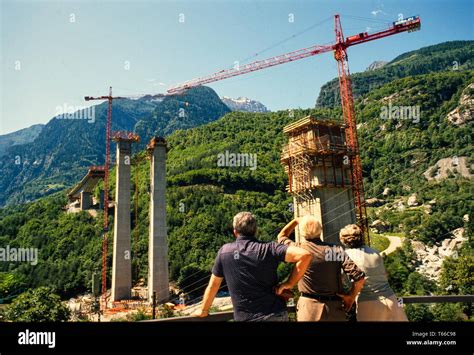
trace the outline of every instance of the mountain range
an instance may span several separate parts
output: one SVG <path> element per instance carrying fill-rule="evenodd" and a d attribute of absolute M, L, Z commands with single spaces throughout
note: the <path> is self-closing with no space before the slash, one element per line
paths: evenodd
<path fill-rule="evenodd" d="M 27 144 L 33 142 L 40 133 L 43 128 L 44 128 L 44 124 L 36 124 L 27 128 L 21 129 L 17 131 L 4 135 L 0 135 L 0 157 L 6 152 L 8 148 L 16 145 Z"/>
<path fill-rule="evenodd" d="M 105 153 L 105 125 L 107 114 L 107 103 L 102 103 L 94 107 L 94 119 L 71 119 L 66 115 L 54 117 L 45 126 L 38 126 L 0 137 L 0 144 L 9 145 L 3 149 L 3 158 L 0 162 L 0 205 L 26 202 L 63 189 L 70 186 L 84 174 L 91 165 L 103 165 Z M 178 129 L 186 129 L 210 122 L 231 111 L 209 87 L 197 87 L 180 96 L 170 96 L 162 98 L 146 96 L 136 100 L 126 99 L 114 100 L 112 114 L 112 131 L 133 131 L 140 135 L 141 141 L 135 148 L 140 151 L 154 135 L 166 136 Z M 77 112 L 72 116 L 86 118 L 88 113 Z M 111 149 L 113 163 L 114 149 Z M 14 140 L 15 144 L 10 144 Z"/>

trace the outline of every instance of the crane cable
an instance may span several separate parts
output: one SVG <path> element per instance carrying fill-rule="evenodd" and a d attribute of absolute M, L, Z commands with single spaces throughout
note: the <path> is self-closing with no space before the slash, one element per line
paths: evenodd
<path fill-rule="evenodd" d="M 276 47 L 305 33 L 317 27 L 322 25 L 332 19 L 332 16 L 330 16 L 325 19 L 314 24 L 302 30 L 271 45 L 240 61 L 241 62 L 245 62 L 256 57 L 265 52 Z"/>

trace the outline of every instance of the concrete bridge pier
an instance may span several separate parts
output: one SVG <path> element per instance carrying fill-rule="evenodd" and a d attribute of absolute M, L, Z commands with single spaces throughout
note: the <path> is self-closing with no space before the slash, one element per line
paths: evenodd
<path fill-rule="evenodd" d="M 114 218 L 114 236 L 113 255 L 112 280 L 111 301 L 117 301 L 131 298 L 132 277 L 131 268 L 131 217 L 130 213 L 131 175 L 131 143 L 137 140 L 127 136 L 116 135 L 113 139 L 117 144 L 116 182 L 115 201 Z"/>
<path fill-rule="evenodd" d="M 149 253 L 148 258 L 149 262 L 148 275 L 148 293 L 149 301 L 152 302 L 153 293 L 156 292 L 156 302 L 166 302 L 169 298 L 169 287 L 168 254 L 167 238 L 166 215 L 166 166 L 167 144 L 164 138 L 158 137 L 153 137 L 147 147 L 151 162 L 150 171 L 150 211 L 149 218 L 150 222 L 149 231 Z"/>
<path fill-rule="evenodd" d="M 90 192 L 82 191 L 80 194 L 80 209 L 83 210 L 87 210 L 91 208 L 91 194 Z"/>

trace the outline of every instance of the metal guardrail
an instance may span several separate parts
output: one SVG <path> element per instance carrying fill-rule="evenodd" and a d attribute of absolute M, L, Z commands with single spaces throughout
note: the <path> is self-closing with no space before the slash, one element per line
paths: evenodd
<path fill-rule="evenodd" d="M 202 318 L 191 316 L 183 316 L 179 317 L 165 318 L 150 320 L 146 320 L 143 322 L 204 322 L 220 322 L 231 321 L 233 318 L 233 311 L 227 311 L 225 312 L 219 312 L 211 314 L 209 316 Z"/>
<path fill-rule="evenodd" d="M 169 318 L 165 318 L 143 321 L 146 322 L 154 322 L 158 321 L 165 322 L 203 322 L 201 321 L 210 322 L 216 322 L 229 321 L 233 320 L 233 311 L 227 311 L 221 312 L 213 313 L 206 317 L 202 318 L 191 316 L 185 316 Z M 289 313 L 296 313 L 296 306 L 288 306 L 287 309 Z"/>
<path fill-rule="evenodd" d="M 403 302 L 403 304 L 439 303 L 474 303 L 474 295 L 436 295 L 432 296 L 411 296 L 399 297 Z M 219 312 L 210 314 L 208 317 L 201 318 L 192 316 L 186 316 L 148 320 L 143 322 L 207 322 L 216 322 L 231 321 L 233 318 L 233 311 L 227 311 L 225 312 Z M 287 309 L 289 313 L 296 313 L 296 306 L 289 306 Z"/>
<path fill-rule="evenodd" d="M 456 303 L 460 302 L 465 303 L 474 303 L 474 295 L 434 295 L 432 296 L 411 296 L 399 297 L 399 299 L 402 299 L 404 304 L 409 304 L 430 303 Z"/>

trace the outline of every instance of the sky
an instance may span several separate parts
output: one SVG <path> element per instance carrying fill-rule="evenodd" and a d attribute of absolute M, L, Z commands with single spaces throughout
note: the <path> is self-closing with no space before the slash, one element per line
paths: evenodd
<path fill-rule="evenodd" d="M 400 34 L 352 47 L 348 50 L 351 73 L 365 70 L 375 60 L 389 61 L 402 53 L 445 41 L 456 40 L 472 40 L 474 36 L 474 1 L 406 0 L 397 1 L 379 0 L 246 1 L 242 0 L 164 1 L 159 0 L 137 1 L 88 0 L 76 1 L 24 1 L 0 0 L 0 40 L 1 44 L 0 81 L 0 134 L 4 134 L 39 123 L 46 123 L 57 114 L 58 107 L 71 106 L 80 108 L 88 105 L 82 98 L 87 95 L 107 95 L 109 86 L 113 87 L 114 95 L 138 95 L 165 92 L 169 86 L 233 66 L 236 61 L 242 64 L 318 44 L 327 44 L 334 41 L 334 14 L 339 13 L 345 35 L 384 29 L 400 16 L 421 15 L 422 31 Z M 272 110 L 313 107 L 322 85 L 337 76 L 337 66 L 332 54 L 327 53 L 209 84 L 220 96 L 238 97 L 243 96 L 260 101 Z"/>

